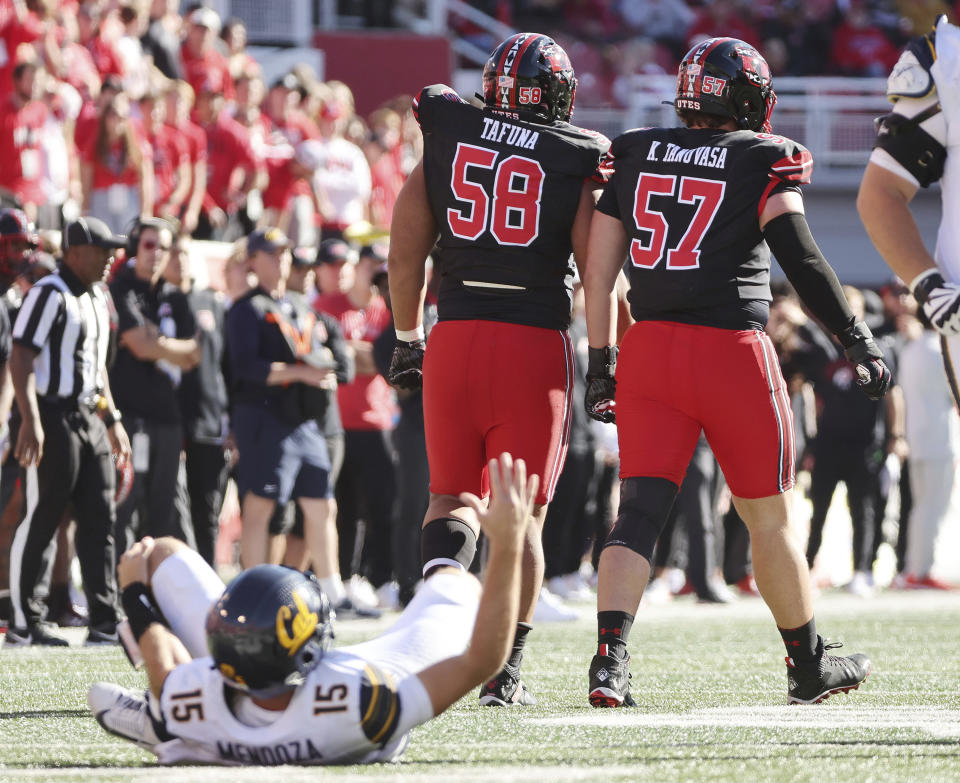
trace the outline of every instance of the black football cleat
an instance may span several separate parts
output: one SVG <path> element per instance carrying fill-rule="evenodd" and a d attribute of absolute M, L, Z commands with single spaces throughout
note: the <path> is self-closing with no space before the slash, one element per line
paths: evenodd
<path fill-rule="evenodd" d="M 479 695 L 479 706 L 495 706 L 502 707 L 525 706 L 533 706 L 537 704 L 537 699 L 527 688 L 519 677 L 519 670 L 507 664 L 497 676 L 482 686 Z"/>
<path fill-rule="evenodd" d="M 69 646 L 68 640 L 53 633 L 49 630 L 47 622 L 42 623 L 26 628 L 17 628 L 10 626 L 6 631 L 4 646 L 34 646 L 65 647 Z"/>
<path fill-rule="evenodd" d="M 625 653 L 623 659 L 608 653 L 607 645 L 603 644 L 599 647 L 598 652 L 592 659 L 589 671 L 589 702 L 593 707 L 600 708 L 633 707 L 637 706 L 630 693 L 629 687 L 631 676 L 629 669 L 630 656 Z"/>
<path fill-rule="evenodd" d="M 838 693 L 846 693 L 852 690 L 856 690 L 871 672 L 871 662 L 867 656 L 859 653 L 848 656 L 833 656 L 824 651 L 842 646 L 840 642 L 824 643 L 823 639 L 819 638 L 817 650 L 818 658 L 807 665 L 801 665 L 790 657 L 786 657 L 788 680 L 788 704 L 816 704 Z"/>

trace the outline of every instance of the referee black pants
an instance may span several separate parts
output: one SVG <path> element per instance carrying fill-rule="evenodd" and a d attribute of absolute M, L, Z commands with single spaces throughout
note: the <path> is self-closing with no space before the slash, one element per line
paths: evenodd
<path fill-rule="evenodd" d="M 56 532 L 68 504 L 72 502 L 76 523 L 75 545 L 88 602 L 91 628 L 110 633 L 114 632 L 117 619 L 116 553 L 113 532 L 115 517 L 114 499 L 116 475 L 106 428 L 98 416 L 90 412 L 69 410 L 40 400 L 40 419 L 44 434 L 43 455 L 39 464 L 23 470 L 24 513 L 11 545 L 10 580 L 15 627 L 30 628 L 43 619 L 46 608 L 34 593 L 43 575 L 43 554 Z"/>

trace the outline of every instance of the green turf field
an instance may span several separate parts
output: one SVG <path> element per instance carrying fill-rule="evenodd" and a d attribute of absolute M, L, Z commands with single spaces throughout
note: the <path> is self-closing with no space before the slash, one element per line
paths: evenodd
<path fill-rule="evenodd" d="M 859 690 L 812 707 L 787 707 L 782 645 L 761 601 L 753 598 L 728 607 L 700 606 L 685 598 L 661 608 L 643 608 L 631 635 L 636 710 L 594 710 L 586 704 L 586 670 L 594 643 L 593 608 L 584 604 L 579 622 L 538 626 L 530 637 L 524 671 L 541 705 L 510 710 L 480 708 L 470 696 L 441 718 L 414 731 L 408 751 L 400 764 L 358 768 L 272 770 L 200 767 L 158 768 L 150 755 L 103 732 L 86 710 L 85 693 L 90 682 L 103 678 L 139 688 L 146 680 L 129 666 L 119 649 L 0 649 L 0 781 L 296 781 L 340 778 L 448 781 L 579 781 L 583 780 L 706 781 L 960 781 L 960 595 L 919 592 L 887 592 L 868 602 L 829 592 L 818 599 L 818 624 L 825 635 L 847 641 L 844 650 L 870 653 L 875 671 Z M 388 621 L 343 623 L 338 629 L 338 643 L 360 641 Z M 75 632 L 72 638 L 78 646 L 83 633 Z"/>

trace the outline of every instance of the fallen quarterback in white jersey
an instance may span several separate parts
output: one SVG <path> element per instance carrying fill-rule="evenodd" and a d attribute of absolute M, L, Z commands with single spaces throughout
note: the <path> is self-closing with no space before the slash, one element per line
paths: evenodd
<path fill-rule="evenodd" d="M 432 574 L 390 630 L 370 641 L 339 649 L 327 649 L 333 636 L 329 603 L 313 576 L 282 566 L 260 565 L 244 571 L 226 587 L 198 554 L 173 538 L 143 539 L 124 554 L 117 569 L 130 630 L 124 648 L 147 672 L 150 688 L 144 693 L 99 681 L 88 692 L 89 707 L 103 728 L 152 752 L 162 764 L 193 762 L 233 765 L 326 764 L 369 763 L 397 760 L 406 748 L 410 729 L 437 715 L 499 670 L 507 659 L 518 612 L 521 550 L 539 477 L 527 478 L 524 463 L 505 454 L 489 464 L 491 491 L 489 505 L 472 495 L 468 499 L 491 543 L 484 588 L 465 570 L 447 566 Z"/>

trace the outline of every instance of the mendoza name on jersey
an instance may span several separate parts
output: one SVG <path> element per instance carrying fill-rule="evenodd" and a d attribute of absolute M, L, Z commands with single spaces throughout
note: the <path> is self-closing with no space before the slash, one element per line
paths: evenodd
<path fill-rule="evenodd" d="M 727 156 L 727 147 L 702 146 L 693 148 L 686 148 L 667 142 L 665 151 L 662 158 L 657 157 L 657 148 L 661 145 L 661 141 L 652 141 L 646 159 L 647 161 L 690 163 L 697 165 L 715 168 L 724 168 Z"/>
<path fill-rule="evenodd" d="M 482 139 L 515 146 L 531 150 L 535 149 L 540 136 L 539 132 L 531 129 L 515 125 L 507 122 L 483 117 L 484 128 L 481 133 Z"/>
<path fill-rule="evenodd" d="M 294 740 L 271 746 L 252 746 L 244 744 L 231 742 L 217 742 L 218 753 L 223 760 L 244 764 L 269 765 L 279 765 L 323 760 L 323 755 L 309 739 L 303 740 Z"/>

